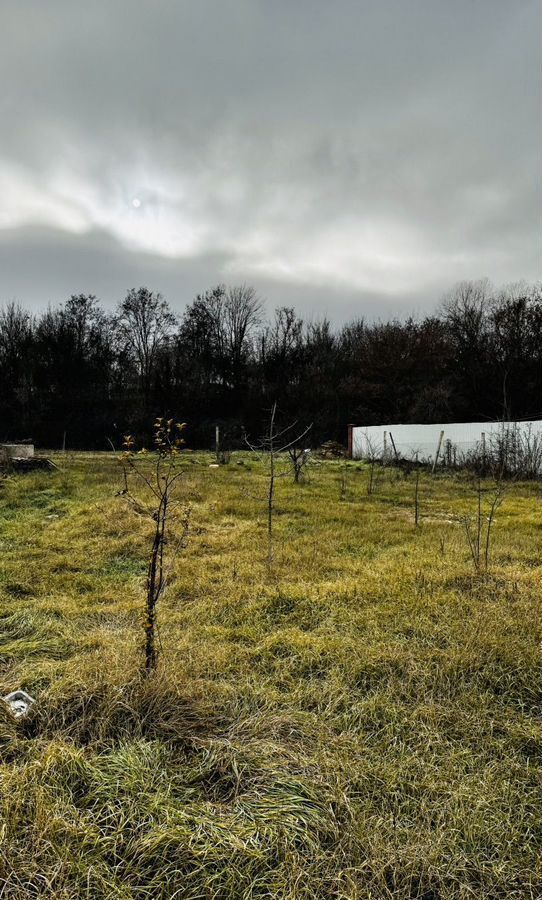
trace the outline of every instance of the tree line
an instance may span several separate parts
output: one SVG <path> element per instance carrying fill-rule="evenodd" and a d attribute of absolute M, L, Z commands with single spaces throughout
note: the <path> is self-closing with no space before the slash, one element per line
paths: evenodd
<path fill-rule="evenodd" d="M 329 438 L 345 442 L 347 423 L 364 424 L 539 418 L 542 414 L 542 286 L 522 283 L 496 290 L 485 280 L 458 284 L 441 303 L 436 313 L 417 319 L 368 322 L 361 317 L 335 329 L 327 318 L 304 322 L 292 307 L 279 307 L 269 319 L 254 287 L 219 285 L 197 296 L 178 318 L 162 295 L 144 287 L 130 290 L 111 315 L 93 295 L 78 294 L 36 316 L 12 301 L 0 308 L 0 437 L 4 440 L 31 438 L 40 446 L 99 449 L 120 445 L 123 433 L 132 432 L 144 442 L 157 414 L 189 421 L 188 444 L 194 447 L 211 447 L 216 423 L 220 425 L 225 443 L 240 445 L 244 433 L 259 434 L 266 415 L 275 402 L 284 418 L 313 424 L 312 443 Z"/>

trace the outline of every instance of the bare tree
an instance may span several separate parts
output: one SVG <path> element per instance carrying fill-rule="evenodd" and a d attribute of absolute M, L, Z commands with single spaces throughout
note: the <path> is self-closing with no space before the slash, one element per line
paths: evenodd
<path fill-rule="evenodd" d="M 290 355 L 301 346 L 303 334 L 303 321 L 297 316 L 293 307 L 280 307 L 275 310 L 274 321 L 266 328 L 262 338 L 263 355 L 266 360 L 269 356 L 278 362 L 284 363 Z"/>
<path fill-rule="evenodd" d="M 443 298 L 442 307 L 446 320 L 450 323 L 461 323 L 462 327 L 478 330 L 489 307 L 492 302 L 492 287 L 488 279 L 484 278 L 476 281 L 461 281 Z"/>
<path fill-rule="evenodd" d="M 149 399 L 153 371 L 159 349 L 167 340 L 176 321 L 175 317 L 169 306 L 160 293 L 155 293 L 143 286 L 138 289 L 131 289 L 119 306 L 115 322 L 117 333 L 122 343 L 135 358 L 138 368 L 142 391 L 146 404 Z"/>
<path fill-rule="evenodd" d="M 215 287 L 197 296 L 195 300 L 185 311 L 181 327 L 184 344 L 191 347 L 200 358 L 204 359 L 213 377 L 224 385 L 237 385 L 242 379 L 242 372 L 252 350 L 256 331 L 262 320 L 262 304 L 254 288 L 246 285 L 228 287 L 220 283 Z"/>
<path fill-rule="evenodd" d="M 226 347 L 235 369 L 242 363 L 247 347 L 247 342 L 255 328 L 261 323 L 262 313 L 262 303 L 253 287 L 244 284 L 227 288 L 225 296 L 224 320 L 223 322 L 225 333 Z"/>
<path fill-rule="evenodd" d="M 14 302 L 9 302 L 0 309 L 0 362 L 5 362 L 12 365 L 17 361 L 21 360 L 24 354 L 26 344 L 32 332 L 33 324 L 33 318 L 20 305 Z"/>

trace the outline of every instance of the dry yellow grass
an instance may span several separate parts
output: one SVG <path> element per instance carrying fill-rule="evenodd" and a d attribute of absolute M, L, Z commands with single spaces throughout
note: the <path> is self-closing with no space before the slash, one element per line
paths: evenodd
<path fill-rule="evenodd" d="M 162 652 L 158 676 L 141 680 L 144 576 L 150 526 L 116 497 L 120 475 L 111 455 L 80 454 L 58 459 L 60 471 L 3 480 L 0 484 L 1 693 L 21 686 L 38 699 L 30 716 L 16 724 L 6 712 L 0 721 L 2 826 L 0 897 L 95 898 L 351 898 L 443 900 L 454 898 L 536 898 L 542 890 L 536 859 L 540 827 L 537 763 L 537 608 L 540 592 L 540 497 L 535 484 L 511 485 L 496 519 L 490 572 L 475 575 L 459 517 L 475 509 L 475 496 L 466 477 L 421 477 L 421 528 L 413 525 L 413 480 L 391 469 L 380 473 L 377 493 L 366 496 L 367 468 L 349 463 L 346 500 L 341 501 L 340 467 L 332 462 L 313 468 L 308 484 L 278 483 L 274 567 L 266 569 L 265 513 L 252 497 L 263 488 L 263 470 L 246 454 L 212 470 L 205 455 L 186 456 L 185 491 L 193 506 L 191 543 L 179 558 L 159 612 Z"/>

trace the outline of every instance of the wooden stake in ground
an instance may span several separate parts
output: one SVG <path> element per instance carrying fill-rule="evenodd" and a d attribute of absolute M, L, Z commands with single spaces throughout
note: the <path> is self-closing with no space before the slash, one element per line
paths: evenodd
<path fill-rule="evenodd" d="M 399 462 L 399 459 L 395 443 L 393 437 L 392 433 L 390 432 L 389 434 L 391 443 L 393 448 L 395 458 L 396 462 Z"/>
<path fill-rule="evenodd" d="M 439 457 L 441 447 L 444 436 L 444 430 L 441 430 L 437 447 L 435 458 L 432 469 L 432 474 L 436 473 L 435 472 Z"/>

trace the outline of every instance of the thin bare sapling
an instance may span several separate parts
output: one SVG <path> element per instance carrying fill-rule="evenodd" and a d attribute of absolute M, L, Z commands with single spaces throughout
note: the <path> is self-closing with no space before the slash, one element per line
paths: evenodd
<path fill-rule="evenodd" d="M 184 441 L 182 434 L 187 424 L 159 417 L 154 424 L 153 450 L 135 450 L 135 439 L 130 435 L 124 436 L 123 451 L 119 459 L 123 473 L 123 489 L 117 493 L 126 500 L 135 513 L 153 522 L 151 545 L 148 553 L 144 623 L 145 638 L 144 647 L 144 674 L 149 675 L 156 669 L 158 660 L 157 636 L 157 607 L 167 585 L 172 565 L 179 552 L 187 546 L 191 509 L 180 495 L 179 488 L 184 471 L 181 465 L 180 454 Z"/>
<path fill-rule="evenodd" d="M 288 448 L 288 455 L 290 459 L 291 471 L 293 478 L 295 484 L 299 483 L 306 478 L 307 469 L 310 458 L 310 450 L 303 448 L 302 444 L 296 443 Z"/>
<path fill-rule="evenodd" d="M 497 480 L 492 489 L 483 489 L 480 475 L 478 475 L 475 483 L 476 501 L 476 509 L 474 515 L 463 517 L 464 530 L 472 562 L 476 573 L 487 572 L 489 568 L 492 535 L 492 531 L 497 511 L 504 499 L 504 484 L 501 479 Z M 485 510 L 483 501 L 485 493 L 489 495 L 487 506 Z"/>
<path fill-rule="evenodd" d="M 381 448 L 377 447 L 371 439 L 367 436 L 366 440 L 365 457 L 369 464 L 369 470 L 367 486 L 367 495 L 371 496 L 377 488 L 377 481 L 375 473 L 375 468 L 378 461 L 382 461 L 385 455 Z"/>
<path fill-rule="evenodd" d="M 418 460 L 418 452 L 415 455 L 415 478 L 414 501 L 414 516 L 415 528 L 418 528 L 419 524 L 420 515 L 419 508 L 419 488 L 420 470 Z"/>
<path fill-rule="evenodd" d="M 276 486 L 278 478 L 284 478 L 291 474 L 291 464 L 288 452 L 292 447 L 299 445 L 309 432 L 312 425 L 307 426 L 304 430 L 292 437 L 297 421 L 281 429 L 276 426 L 277 405 L 275 402 L 271 409 L 267 426 L 265 432 L 255 445 L 245 436 L 245 441 L 263 465 L 267 483 L 265 494 L 254 498 L 265 504 L 267 527 L 267 566 L 271 568 L 274 556 L 274 519 Z"/>
<path fill-rule="evenodd" d="M 348 476 L 347 459 L 345 456 L 341 463 L 340 484 L 340 500 L 344 502 L 347 498 L 348 490 Z"/>

